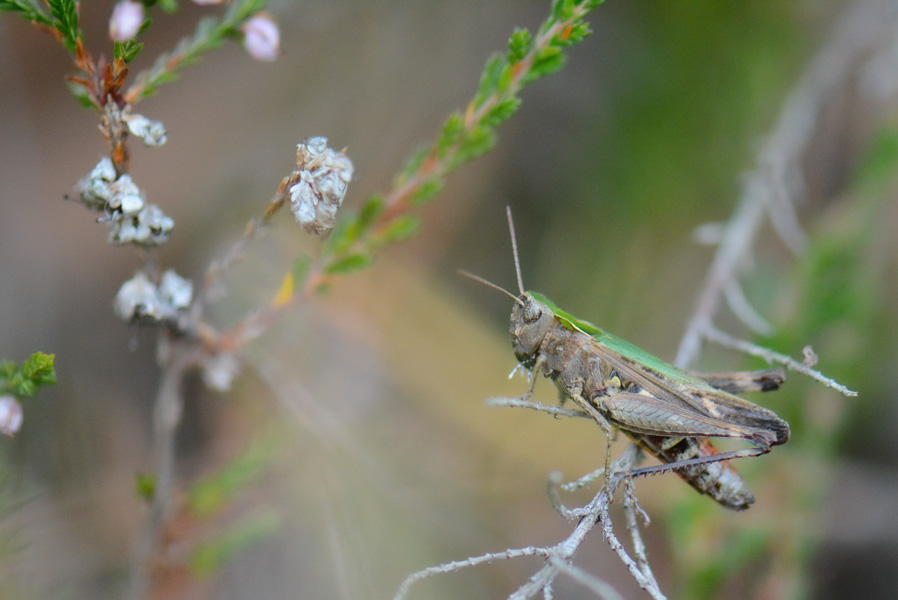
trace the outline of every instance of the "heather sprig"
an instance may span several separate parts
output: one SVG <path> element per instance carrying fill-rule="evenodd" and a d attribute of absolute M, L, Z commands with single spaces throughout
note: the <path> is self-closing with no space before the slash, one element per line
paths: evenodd
<path fill-rule="evenodd" d="M 10 361 L 4 360 L 0 361 L 0 433 L 12 437 L 18 432 L 22 425 L 24 418 L 24 412 L 19 400 L 23 398 L 31 398 L 35 396 L 41 387 L 56 384 L 57 378 L 54 366 L 55 355 L 48 355 L 41 352 L 36 352 L 20 365 Z"/>
<path fill-rule="evenodd" d="M 0 394 L 12 394 L 18 397 L 33 398 L 41 387 L 56 384 L 55 355 L 36 352 L 20 365 L 6 360 L 0 362 Z"/>
<path fill-rule="evenodd" d="M 496 54 L 487 61 L 474 97 L 465 109 L 449 116 L 432 144 L 413 153 L 395 177 L 392 189 L 385 193 L 370 195 L 356 213 L 343 215 L 325 243 L 317 260 L 311 261 L 304 256 L 296 260 L 304 266 L 287 274 L 280 291 L 264 309 L 257 311 L 216 339 L 216 345 L 223 351 L 233 351 L 265 332 L 293 304 L 329 288 L 337 276 L 356 272 L 371 266 L 377 252 L 385 246 L 405 240 L 417 233 L 421 221 L 415 210 L 436 197 L 444 186 L 445 177 L 464 163 L 483 155 L 496 145 L 496 128 L 514 114 L 521 103 L 520 93 L 529 84 L 544 76 L 554 73 L 564 65 L 566 47 L 583 40 L 591 31 L 584 17 L 603 0 L 554 0 L 549 16 L 533 35 L 527 29 L 516 29 L 511 36 L 505 53 Z M 283 203 L 280 189 L 262 219 L 249 223 L 244 240 L 254 237 Z M 216 263 L 207 275 L 207 279 L 216 277 L 222 263 Z M 294 276 L 298 269 L 306 276 L 299 282 Z"/>
<path fill-rule="evenodd" d="M 78 3 L 74 0 L 46 0 L 47 11 L 35 0 L 0 0 L 0 11 L 8 11 L 18 13 L 20 17 L 53 34 L 66 48 L 70 53 L 74 54 L 76 50 L 76 44 L 82 37 L 78 22 Z"/>

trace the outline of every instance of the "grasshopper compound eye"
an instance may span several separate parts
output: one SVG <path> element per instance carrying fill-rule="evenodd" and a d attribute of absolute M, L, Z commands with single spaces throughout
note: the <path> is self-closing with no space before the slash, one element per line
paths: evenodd
<path fill-rule="evenodd" d="M 524 321 L 527 323 L 532 323 L 537 321 L 542 315 L 542 311 L 538 302 L 531 298 L 525 298 L 524 311 Z"/>

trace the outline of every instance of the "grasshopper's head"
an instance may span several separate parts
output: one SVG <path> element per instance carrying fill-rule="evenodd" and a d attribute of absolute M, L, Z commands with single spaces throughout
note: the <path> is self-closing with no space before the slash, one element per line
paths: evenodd
<path fill-rule="evenodd" d="M 516 300 L 510 319 L 510 332 L 514 353 L 517 359 L 526 366 L 531 367 L 538 355 L 541 343 L 552 325 L 554 320 L 554 313 L 548 305 L 529 292 L 524 292 Z"/>

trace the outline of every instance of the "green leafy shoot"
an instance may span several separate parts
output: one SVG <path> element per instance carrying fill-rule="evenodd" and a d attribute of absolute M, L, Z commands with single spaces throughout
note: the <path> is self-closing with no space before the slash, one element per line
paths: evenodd
<path fill-rule="evenodd" d="M 144 473 L 140 473 L 135 476 L 135 490 L 138 497 L 147 502 L 150 502 L 154 498 L 156 489 L 156 477 L 152 474 Z"/>
<path fill-rule="evenodd" d="M 135 38 L 124 42 L 114 42 L 114 57 L 123 59 L 127 64 L 135 59 L 145 45 L 141 42 L 137 42 Z M 154 21 L 150 18 L 146 18 L 142 23 L 137 33 L 138 36 L 144 33 Z"/>
<path fill-rule="evenodd" d="M 418 231 L 420 227 L 420 218 L 414 215 L 401 215 L 395 219 L 387 226 L 380 231 L 377 237 L 378 241 L 383 244 L 400 242 L 413 237 Z"/>
<path fill-rule="evenodd" d="M 325 268 L 325 274 L 331 275 L 338 274 L 345 274 L 363 270 L 372 264 L 373 258 L 370 253 L 359 253 L 355 254 L 350 254 L 342 257 L 338 260 L 332 262 Z"/>
<path fill-rule="evenodd" d="M 74 53 L 77 40 L 81 39 L 81 33 L 78 27 L 77 3 L 73 0 L 47 0 L 50 12 L 54 20 L 53 25 L 61 36 L 63 43 L 70 52 Z"/>
<path fill-rule="evenodd" d="M 131 40 L 124 42 L 114 42 L 114 58 L 122 58 L 127 64 L 134 60 L 143 48 L 144 44 L 135 40 Z"/>
<path fill-rule="evenodd" d="M 0 394 L 8 393 L 20 398 L 31 398 L 35 396 L 41 386 L 55 385 L 57 381 L 54 365 L 55 355 L 48 355 L 40 352 L 36 352 L 20 366 L 10 361 L 0 361 Z"/>
<path fill-rule="evenodd" d="M 295 259 L 291 272 L 294 281 L 297 285 L 301 285 L 305 281 L 311 266 L 311 260 L 309 256 L 303 253 Z"/>
<path fill-rule="evenodd" d="M 334 276 L 352 273 L 372 265 L 376 252 L 383 246 L 405 240 L 417 233 L 421 221 L 407 213 L 435 199 L 444 188 L 446 176 L 461 165 L 490 151 L 497 142 L 496 129 L 521 107 L 520 91 L 530 82 L 558 70 L 563 64 L 565 47 L 583 40 L 590 31 L 584 17 L 600 0 L 570 0 L 565 2 L 555 2 L 550 15 L 535 35 L 524 29 L 516 29 L 509 38 L 507 52 L 493 56 L 487 61 L 473 98 L 465 109 L 453 112 L 444 123 L 436 140 L 431 145 L 415 151 L 399 171 L 389 192 L 370 196 L 360 211 L 354 214 L 345 210 L 321 249 L 319 257 L 312 264 L 298 298 L 325 293 L 330 287 Z M 163 78 L 172 77 L 173 69 L 156 69 L 129 94 L 145 95 L 153 90 Z M 242 345 L 262 333 L 267 327 L 255 328 L 260 333 L 246 334 L 252 328 L 240 327 L 224 334 L 231 343 Z M 214 32 L 204 32 L 203 36 L 195 35 L 191 48 L 214 39 Z M 261 313 L 254 318 L 263 323 L 273 322 L 276 317 Z M 182 48 L 184 57 L 193 56 L 192 52 Z M 271 311 L 280 311 L 283 306 L 273 305 Z"/>
<path fill-rule="evenodd" d="M 226 532 L 209 541 L 198 546 L 192 553 L 189 559 L 189 566 L 192 573 L 199 578 L 208 577 L 220 571 L 225 563 L 253 544 L 274 534 L 281 527 L 281 518 L 273 511 L 265 511 L 250 516 L 235 524 Z"/>
<path fill-rule="evenodd" d="M 443 180 L 439 178 L 434 178 L 421 185 L 412 197 L 412 204 L 417 205 L 423 205 L 437 196 L 443 190 Z"/>
<path fill-rule="evenodd" d="M 523 60 L 532 47 L 533 39 L 529 30 L 525 29 L 516 29 L 509 40 L 509 48 L 506 57 L 506 62 L 510 64 L 514 64 Z"/>
<path fill-rule="evenodd" d="M 143 4 L 148 8 L 150 8 L 158 4 L 161 9 L 166 13 L 171 14 L 177 11 L 178 5 L 177 0 L 143 0 Z"/>
<path fill-rule="evenodd" d="M 34 0 L 0 0 L 0 11 L 18 12 L 21 18 L 32 23 L 46 27 L 55 29 L 55 24 L 53 20 L 36 5 Z"/>
<path fill-rule="evenodd" d="M 134 83 L 128 90 L 125 95 L 127 101 L 134 103 L 156 92 L 162 85 L 176 80 L 181 70 L 185 67 L 197 62 L 204 53 L 219 48 L 229 39 L 239 37 L 241 25 L 264 8 L 267 0 L 235 0 L 220 21 L 211 16 L 200 20 L 193 34 L 183 39 L 169 52 L 161 54 L 150 68 L 138 75 Z"/>
<path fill-rule="evenodd" d="M 406 239 L 418 230 L 419 220 L 407 218 L 405 213 L 434 199 L 444 188 L 445 176 L 463 164 L 490 151 L 496 144 L 496 128 L 514 114 L 521 105 L 520 92 L 526 84 L 558 70 L 564 62 L 564 47 L 584 39 L 589 32 L 588 25 L 583 19 L 586 13 L 600 2 L 589 0 L 555 2 L 551 15 L 539 28 L 539 34 L 535 36 L 525 29 L 516 29 L 510 37 L 506 53 L 493 55 L 486 63 L 473 99 L 464 111 L 457 111 L 450 115 L 442 127 L 439 137 L 432 145 L 418 150 L 408 159 L 394 180 L 393 189 L 382 197 L 376 195 L 357 216 L 343 216 L 322 250 L 321 272 L 326 276 L 353 272 L 368 266 L 373 260 L 372 252 L 382 245 Z"/>
<path fill-rule="evenodd" d="M 520 91 L 529 83 L 560 68 L 564 60 L 563 48 L 584 39 L 590 32 L 589 26 L 583 19 L 588 11 L 600 3 L 596 0 L 571 1 L 554 3 L 551 16 L 540 26 L 538 35 L 534 36 L 526 29 L 516 29 L 509 39 L 507 53 L 491 56 L 486 63 L 473 99 L 465 111 L 453 113 L 444 124 L 439 138 L 432 146 L 416 152 L 405 165 L 396 179 L 393 191 L 386 196 L 388 208 L 381 220 L 381 225 L 410 205 L 419 205 L 432 198 L 442 189 L 442 178 L 461 164 L 485 154 L 496 145 L 495 129 L 514 114 L 521 105 Z"/>
<path fill-rule="evenodd" d="M 252 445 L 234 459 L 217 473 L 202 480 L 193 486 L 188 495 L 188 507 L 193 514 L 200 518 L 209 518 L 217 513 L 241 491 L 247 488 L 261 475 L 263 470 L 269 463 L 274 447 L 274 443 L 258 443 Z"/>
<path fill-rule="evenodd" d="M 252 444 L 217 473 L 200 481 L 190 490 L 187 501 L 187 508 L 196 518 L 204 520 L 221 519 L 223 514 L 229 514 L 239 495 L 252 489 L 254 483 L 261 477 L 271 460 L 278 443 L 275 437 L 269 436 L 265 441 Z M 194 550 L 189 561 L 191 569 L 197 576 L 207 576 L 215 572 L 228 560 L 254 542 L 270 535 L 278 529 L 280 518 L 273 511 L 262 511 L 251 515 L 229 526 L 227 531 L 202 544 Z"/>
<path fill-rule="evenodd" d="M 49 16 L 35 0 L 0 0 L 0 11 L 17 12 L 22 19 L 49 30 L 55 31 L 58 38 L 70 53 L 74 53 L 77 40 L 81 39 L 81 33 L 78 27 L 77 3 L 73 0 L 47 0 L 46 3 L 49 10 Z"/>

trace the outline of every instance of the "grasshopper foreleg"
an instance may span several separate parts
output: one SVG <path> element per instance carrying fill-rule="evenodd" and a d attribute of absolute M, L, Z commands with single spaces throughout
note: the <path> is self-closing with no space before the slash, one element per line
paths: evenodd
<path fill-rule="evenodd" d="M 529 373 L 529 390 L 517 399 L 523 402 L 528 402 L 532 396 L 534 392 L 537 379 L 540 372 L 544 367 L 545 360 L 540 356 L 535 362 Z M 524 363 L 519 363 L 512 372 L 512 376 L 517 370 L 517 369 L 522 367 Z"/>

